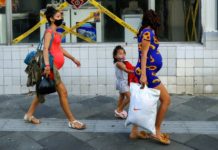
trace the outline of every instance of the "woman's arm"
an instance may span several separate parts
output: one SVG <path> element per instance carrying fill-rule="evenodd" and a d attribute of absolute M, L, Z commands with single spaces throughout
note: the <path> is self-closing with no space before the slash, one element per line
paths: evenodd
<path fill-rule="evenodd" d="M 44 47 L 43 52 L 44 62 L 46 66 L 49 65 L 50 65 L 49 62 L 49 47 L 51 39 L 52 38 L 51 33 L 47 32 L 45 35 L 44 43 Z"/>
<path fill-rule="evenodd" d="M 147 60 L 147 56 L 150 45 L 150 41 L 144 40 L 142 42 L 142 47 L 141 52 L 142 50 L 141 63 L 141 77 L 140 81 L 142 85 L 142 88 L 144 88 L 145 84 L 147 84 L 146 68 Z"/>
<path fill-rule="evenodd" d="M 49 58 L 49 47 L 52 36 L 51 33 L 47 32 L 45 35 L 44 44 L 43 55 L 45 66 L 45 72 L 44 72 L 46 75 L 47 77 L 50 73 L 50 69 Z"/>
<path fill-rule="evenodd" d="M 75 58 L 63 48 L 61 46 L 62 53 L 63 51 L 64 56 L 73 61 L 75 60 Z"/>
<path fill-rule="evenodd" d="M 64 56 L 71 60 L 79 67 L 81 66 L 80 62 L 74 57 L 63 48 L 61 46 L 62 53 L 63 51 Z"/>
<path fill-rule="evenodd" d="M 134 73 L 134 71 L 132 70 L 127 69 L 124 63 L 120 62 L 117 62 L 116 65 L 118 68 L 126 72 L 127 73 Z"/>
<path fill-rule="evenodd" d="M 148 52 L 150 45 L 150 41 L 142 41 L 142 48 L 141 52 L 142 50 L 141 62 L 141 66 L 142 74 L 140 75 L 146 76 L 146 71 L 147 57 Z"/>

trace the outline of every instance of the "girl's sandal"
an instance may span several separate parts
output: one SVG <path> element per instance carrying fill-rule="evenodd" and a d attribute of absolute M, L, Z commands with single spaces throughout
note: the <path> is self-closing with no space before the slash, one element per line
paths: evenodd
<path fill-rule="evenodd" d="M 165 145 L 169 145 L 171 142 L 169 138 L 169 135 L 165 134 L 161 134 L 161 137 L 159 138 L 154 135 L 152 135 L 149 137 L 153 140 Z"/>
<path fill-rule="evenodd" d="M 128 115 L 126 111 L 124 110 L 121 112 L 120 113 L 116 110 L 113 112 L 115 113 L 115 117 L 123 119 L 126 119 Z"/>
<path fill-rule="evenodd" d="M 133 140 L 138 139 L 149 139 L 150 137 L 150 133 L 148 133 L 144 131 L 140 131 L 139 133 L 134 135 L 132 134 L 130 134 L 129 138 Z"/>
<path fill-rule="evenodd" d="M 75 120 L 73 121 L 68 123 L 69 128 L 80 130 L 86 129 L 86 125 L 85 124 L 80 122 L 81 121 Z M 79 127 L 78 128 L 78 126 L 79 126 Z"/>
<path fill-rule="evenodd" d="M 41 122 L 41 121 L 33 116 L 30 117 L 26 114 L 25 113 L 24 120 L 25 122 L 35 124 L 40 124 Z"/>

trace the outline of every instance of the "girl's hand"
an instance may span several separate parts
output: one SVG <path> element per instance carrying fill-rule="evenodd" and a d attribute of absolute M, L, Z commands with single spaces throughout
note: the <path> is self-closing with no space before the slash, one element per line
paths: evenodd
<path fill-rule="evenodd" d="M 76 59 L 73 60 L 73 61 L 77 66 L 78 67 L 82 66 L 81 65 L 80 61 L 79 61 Z"/>
<path fill-rule="evenodd" d="M 49 77 L 50 73 L 50 66 L 46 66 L 44 70 L 44 74 L 46 77 L 47 79 Z"/>
<path fill-rule="evenodd" d="M 141 85 L 141 89 L 144 89 L 145 85 L 149 84 L 147 82 L 147 77 L 145 75 L 141 75 L 140 82 L 142 86 Z"/>

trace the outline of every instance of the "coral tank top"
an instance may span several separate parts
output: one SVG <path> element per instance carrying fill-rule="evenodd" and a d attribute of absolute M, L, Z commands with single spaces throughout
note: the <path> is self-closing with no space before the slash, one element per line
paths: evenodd
<path fill-rule="evenodd" d="M 46 34 L 48 32 L 52 34 L 53 33 L 54 33 L 54 38 L 49 51 L 50 51 L 51 54 L 54 58 L 54 64 L 58 70 L 61 69 L 64 64 L 64 55 L 61 49 L 61 44 L 62 38 L 60 34 L 56 32 L 51 31 L 53 30 L 49 28 L 46 30 Z"/>

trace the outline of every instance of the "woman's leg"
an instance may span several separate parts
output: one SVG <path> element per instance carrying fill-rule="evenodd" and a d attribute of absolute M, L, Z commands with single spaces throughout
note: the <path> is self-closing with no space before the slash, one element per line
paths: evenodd
<path fill-rule="evenodd" d="M 138 126 L 134 125 L 133 126 L 131 130 L 130 137 L 133 136 L 137 135 L 138 133 Z"/>
<path fill-rule="evenodd" d="M 166 113 L 170 104 L 170 96 L 167 90 L 164 86 L 165 85 L 161 84 L 155 88 L 159 90 L 160 90 L 160 101 L 161 103 L 157 113 L 156 122 L 155 127 L 156 125 L 156 135 L 157 137 L 161 137 L 161 125 L 164 119 Z"/>
<path fill-rule="evenodd" d="M 146 131 L 138 131 L 138 126 L 134 125 L 133 126 L 131 132 L 129 136 L 130 139 L 148 139 L 150 136 L 150 134 L 145 132 Z"/>
<path fill-rule="evenodd" d="M 37 124 L 41 123 L 39 122 L 41 121 L 35 118 L 31 118 L 33 115 L 35 111 L 37 106 L 39 105 L 39 101 L 37 96 L 35 96 L 25 116 L 26 117 L 28 117 L 24 119 L 28 119 L 31 123 Z"/>
<path fill-rule="evenodd" d="M 58 93 L 61 106 L 68 120 L 71 122 L 75 120 L 75 118 L 70 109 L 70 107 L 68 101 L 68 94 L 64 84 L 63 83 L 62 81 L 60 84 L 58 84 L 56 88 Z"/>
<path fill-rule="evenodd" d="M 71 123 L 75 121 L 76 120 L 72 112 L 71 111 L 70 106 L 68 102 L 68 94 L 64 84 L 63 83 L 62 81 L 60 84 L 58 84 L 56 88 L 57 88 L 58 96 L 59 94 L 60 103 L 64 112 L 67 117 L 67 118 L 69 121 Z M 80 129 L 80 128 L 84 128 L 84 124 L 83 124 L 79 122 L 75 122 L 76 123 L 73 123 L 75 127 L 75 128 Z"/>
<path fill-rule="evenodd" d="M 36 108 L 39 104 L 39 101 L 37 96 L 35 96 L 31 104 L 27 113 L 25 113 L 29 116 L 32 116 L 34 113 Z"/>

